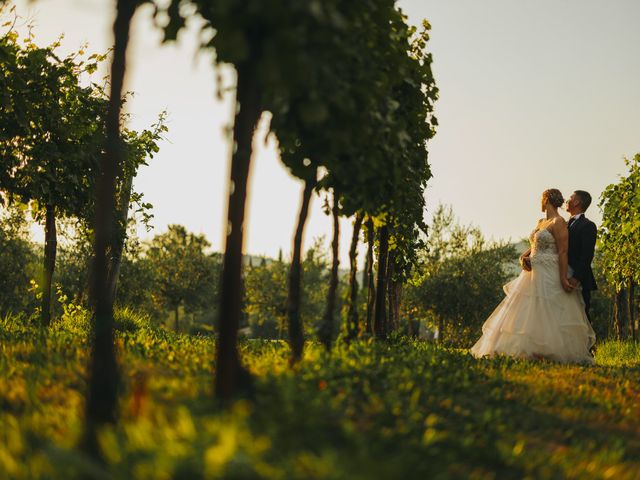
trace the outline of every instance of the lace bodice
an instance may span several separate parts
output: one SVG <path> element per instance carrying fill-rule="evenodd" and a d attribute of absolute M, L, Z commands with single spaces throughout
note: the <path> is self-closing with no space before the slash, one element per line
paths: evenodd
<path fill-rule="evenodd" d="M 531 234 L 529 238 L 531 245 L 531 257 L 543 255 L 548 256 L 553 256 L 557 257 L 558 251 L 555 239 L 550 231 L 546 229 L 542 229 L 540 230 L 534 230 Z"/>

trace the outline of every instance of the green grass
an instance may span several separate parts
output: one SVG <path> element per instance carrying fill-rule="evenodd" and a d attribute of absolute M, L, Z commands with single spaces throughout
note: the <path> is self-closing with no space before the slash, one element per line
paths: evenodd
<path fill-rule="evenodd" d="M 599 365 L 615 367 L 640 367 L 640 343 L 625 341 L 610 340 L 598 346 L 596 357 Z"/>
<path fill-rule="evenodd" d="M 640 349 L 631 343 L 608 342 L 599 345 L 594 368 L 507 359 L 475 360 L 464 350 L 444 349 L 432 344 L 399 339 L 381 344 L 361 341 L 348 348 L 340 345 L 330 356 L 317 345 L 308 345 L 304 361 L 295 372 L 287 368 L 288 346 L 278 342 L 250 341 L 242 344 L 243 361 L 255 375 L 255 400 L 238 402 L 229 412 L 219 411 L 211 400 L 214 345 L 211 338 L 180 335 L 149 327 L 145 320 L 125 311 L 118 316 L 118 347 L 123 378 L 119 425 L 102 430 L 99 438 L 108 458 L 107 467 L 96 466 L 75 449 L 81 431 L 87 350 L 87 323 L 82 311 L 69 312 L 46 334 L 20 317 L 0 320 L 0 478 L 73 478 L 85 473 L 98 478 L 268 478 L 273 479 L 308 478 L 354 479 L 390 478 L 640 478 Z"/>

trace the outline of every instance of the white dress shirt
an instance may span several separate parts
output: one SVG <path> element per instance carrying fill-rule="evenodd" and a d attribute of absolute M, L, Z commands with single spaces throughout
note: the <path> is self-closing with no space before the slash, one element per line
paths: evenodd
<path fill-rule="evenodd" d="M 569 221 L 573 220 L 575 221 L 579 219 L 580 217 L 584 215 L 584 213 L 582 212 L 570 217 Z"/>

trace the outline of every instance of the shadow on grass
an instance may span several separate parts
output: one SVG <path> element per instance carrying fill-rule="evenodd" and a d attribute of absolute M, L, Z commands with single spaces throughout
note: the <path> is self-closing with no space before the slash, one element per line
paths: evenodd
<path fill-rule="evenodd" d="M 548 478 L 587 474 L 590 462 L 601 468 L 628 463 L 630 469 L 640 456 L 640 447 L 632 429 L 611 428 L 604 417 L 600 423 L 584 423 L 581 417 L 572 420 L 562 413 L 568 408 L 602 411 L 599 402 L 580 397 L 559 398 L 552 390 L 545 395 L 523 382 L 509 381 L 505 376 L 510 370 L 532 368 L 527 363 L 504 359 L 480 362 L 458 351 L 441 350 L 433 346 L 401 343 L 387 347 L 358 345 L 331 355 L 321 353 L 317 361 L 304 364 L 296 374 L 267 375 L 259 380 L 258 396 L 250 422 L 255 433 L 267 435 L 273 442 L 268 462 L 283 465 L 295 476 L 314 475 L 309 456 L 330 464 L 328 478 L 445 478 L 472 477 L 522 478 L 527 475 Z M 550 369 L 564 367 L 551 364 Z"/>

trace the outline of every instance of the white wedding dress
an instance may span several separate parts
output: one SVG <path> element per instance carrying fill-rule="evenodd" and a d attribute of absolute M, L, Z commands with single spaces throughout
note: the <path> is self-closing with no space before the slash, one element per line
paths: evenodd
<path fill-rule="evenodd" d="M 483 324 L 481 337 L 471 349 L 471 353 L 476 357 L 490 356 L 498 354 L 530 359 L 542 357 L 559 362 L 572 362 L 590 364 L 594 362 L 590 349 L 595 342 L 595 334 L 587 318 L 581 293 L 578 288 L 570 293 L 565 292 L 560 282 L 559 273 L 558 252 L 554 237 L 547 229 L 535 231 L 530 235 L 531 249 L 531 272 L 524 271 L 515 279 L 504 286 L 506 297 Z"/>

